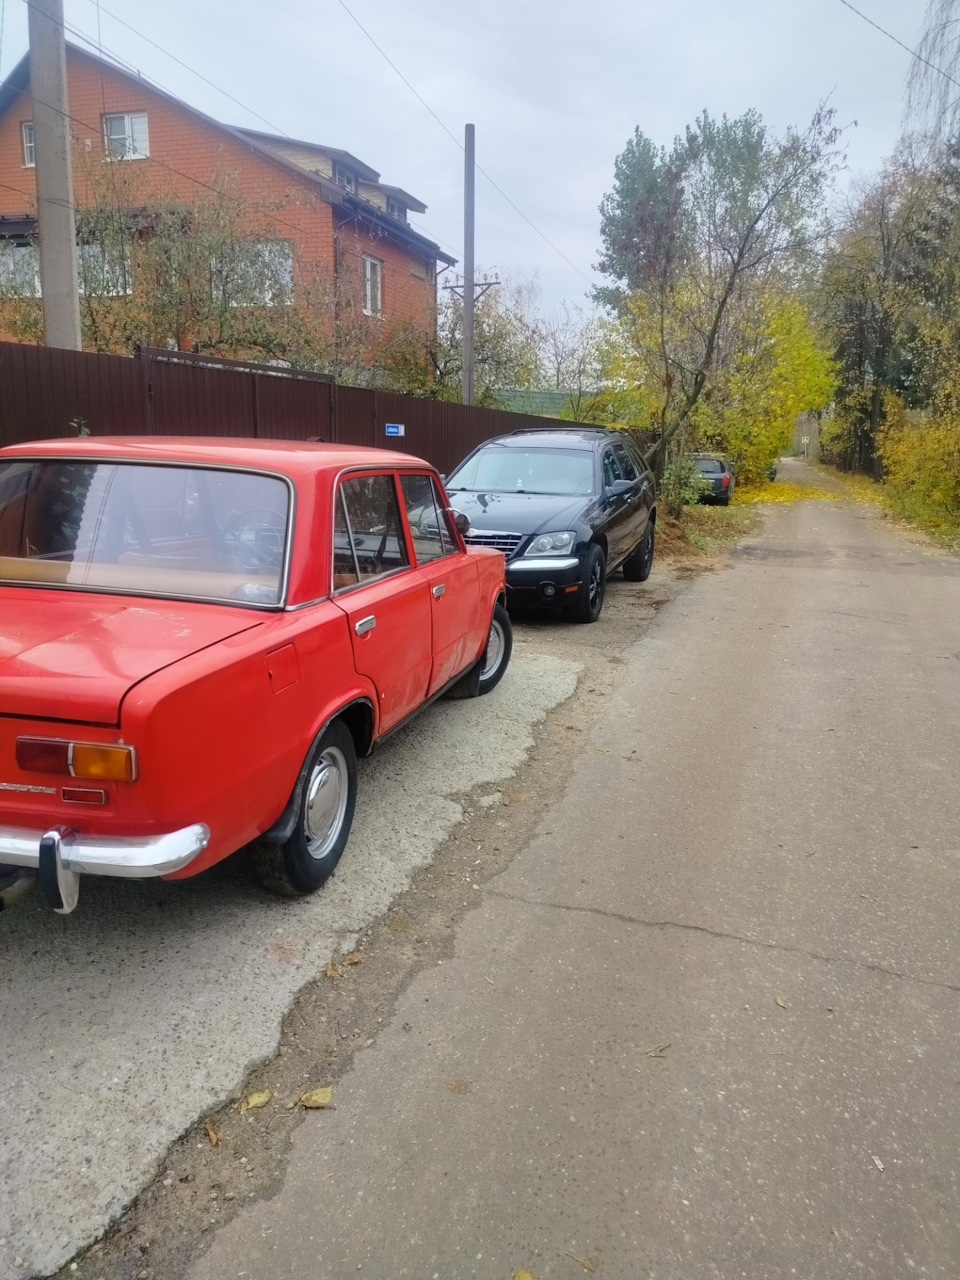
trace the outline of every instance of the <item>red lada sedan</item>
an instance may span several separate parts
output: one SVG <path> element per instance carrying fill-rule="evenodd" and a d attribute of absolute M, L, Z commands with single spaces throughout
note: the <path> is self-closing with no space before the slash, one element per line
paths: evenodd
<path fill-rule="evenodd" d="M 512 652 L 502 554 L 462 543 L 463 518 L 450 510 L 437 472 L 417 458 L 380 450 L 292 442 L 152 437 L 45 441 L 0 450 L 0 866 L 38 868 L 44 895 L 55 910 L 68 913 L 76 905 L 80 875 L 186 878 L 252 842 L 256 870 L 266 886 L 287 895 L 309 894 L 330 876 L 348 839 L 356 797 L 356 760 L 442 693 L 471 697 L 495 687 Z"/>

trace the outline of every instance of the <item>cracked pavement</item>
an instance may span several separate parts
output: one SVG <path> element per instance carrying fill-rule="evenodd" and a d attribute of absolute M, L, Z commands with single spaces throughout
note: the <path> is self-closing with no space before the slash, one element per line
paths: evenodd
<path fill-rule="evenodd" d="M 777 1280 L 791 1274 L 829 1280 L 957 1277 L 960 1102 L 956 1048 L 960 1026 L 960 932 L 956 927 L 960 863 L 960 644 L 960 562 L 887 526 L 874 510 L 838 501 L 774 509 L 725 571 L 705 575 L 665 608 L 617 669 L 618 687 L 581 741 L 553 755 L 565 785 L 513 862 L 485 884 L 457 927 L 453 954 L 414 975 L 370 1045 L 336 1085 L 334 1110 L 310 1115 L 293 1133 L 283 1186 L 215 1232 L 189 1272 L 191 1280 L 367 1277 L 501 1280 L 523 1270 L 542 1280 L 583 1276 Z"/>

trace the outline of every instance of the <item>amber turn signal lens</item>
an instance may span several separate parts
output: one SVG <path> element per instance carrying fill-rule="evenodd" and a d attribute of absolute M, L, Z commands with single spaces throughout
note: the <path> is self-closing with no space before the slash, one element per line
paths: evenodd
<path fill-rule="evenodd" d="M 77 778 L 122 781 L 133 781 L 136 775 L 135 753 L 133 747 L 82 743 L 73 743 L 71 754 L 71 774 Z"/>
<path fill-rule="evenodd" d="M 16 759 L 19 767 L 29 772 L 64 774 L 78 778 L 119 781 L 134 781 L 137 775 L 136 756 L 134 747 L 119 745 L 71 742 L 66 740 L 23 737 L 16 740 Z"/>

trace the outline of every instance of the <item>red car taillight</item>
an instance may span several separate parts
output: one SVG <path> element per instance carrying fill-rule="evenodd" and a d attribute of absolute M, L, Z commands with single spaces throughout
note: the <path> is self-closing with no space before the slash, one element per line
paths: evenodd
<path fill-rule="evenodd" d="M 730 478 L 729 474 L 724 474 L 722 481 L 722 487 L 727 488 L 730 482 Z"/>
<path fill-rule="evenodd" d="M 18 766 L 25 771 L 68 775 L 77 778 L 119 781 L 134 781 L 137 775 L 136 753 L 132 746 L 75 742 L 66 740 L 26 737 L 16 739 L 16 758 Z"/>

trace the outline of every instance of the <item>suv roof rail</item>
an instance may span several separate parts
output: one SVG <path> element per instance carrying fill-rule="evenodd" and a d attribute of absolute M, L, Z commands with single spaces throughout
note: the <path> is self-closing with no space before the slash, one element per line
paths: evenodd
<path fill-rule="evenodd" d="M 508 434 L 512 435 L 572 430 L 585 431 L 593 431 L 604 433 L 611 429 L 595 424 L 582 424 L 570 422 L 559 422 L 548 426 L 538 427 L 528 427 L 515 429 Z"/>

